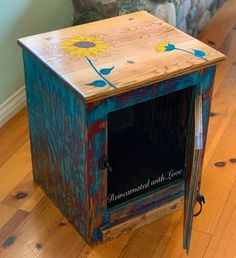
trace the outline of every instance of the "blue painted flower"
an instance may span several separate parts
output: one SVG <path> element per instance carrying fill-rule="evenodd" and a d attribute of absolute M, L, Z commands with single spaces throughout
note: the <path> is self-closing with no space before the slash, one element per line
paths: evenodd
<path fill-rule="evenodd" d="M 174 44 L 170 44 L 169 42 L 165 41 L 166 42 L 162 42 L 162 43 L 157 45 L 156 48 L 157 52 L 161 53 L 162 52 L 171 51 L 175 49 L 176 49 Z"/>
<path fill-rule="evenodd" d="M 161 43 L 156 46 L 156 51 L 160 53 L 170 51 L 177 50 L 185 52 L 195 56 L 196 57 L 200 58 L 205 61 L 207 61 L 206 57 L 205 59 L 206 53 L 200 50 L 197 50 L 193 49 L 194 52 L 191 52 L 191 51 L 176 47 L 175 46 L 175 45 L 168 42 L 169 41 L 165 41 Z"/>

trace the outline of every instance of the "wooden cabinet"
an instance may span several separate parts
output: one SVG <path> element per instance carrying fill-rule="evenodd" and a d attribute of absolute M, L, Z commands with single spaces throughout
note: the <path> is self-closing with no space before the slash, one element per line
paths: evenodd
<path fill-rule="evenodd" d="M 189 249 L 193 211 L 197 200 L 201 203 L 200 186 L 201 164 L 203 159 L 211 101 L 211 96 L 216 64 L 224 59 L 224 55 L 151 15 L 144 11 L 20 39 L 18 43 L 23 48 L 33 170 L 34 179 L 88 243 L 108 240 L 130 230 L 141 226 L 178 210 L 184 208 L 184 249 Z"/>

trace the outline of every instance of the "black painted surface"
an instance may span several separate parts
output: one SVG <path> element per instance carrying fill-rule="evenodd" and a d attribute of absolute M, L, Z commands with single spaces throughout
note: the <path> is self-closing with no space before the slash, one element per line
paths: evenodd
<path fill-rule="evenodd" d="M 190 88 L 171 94 L 114 112 L 109 114 L 108 125 L 108 159 L 113 172 L 108 173 L 108 207 L 111 207 L 147 192 L 171 183 L 183 177 L 187 132 L 188 127 L 192 89 Z M 130 190 L 133 192 L 123 195 L 115 201 L 115 197 Z M 154 185 L 150 184 L 155 180 Z"/>

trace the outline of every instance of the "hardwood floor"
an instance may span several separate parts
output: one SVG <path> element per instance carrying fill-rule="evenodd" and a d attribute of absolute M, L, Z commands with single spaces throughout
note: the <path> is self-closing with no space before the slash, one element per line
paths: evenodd
<path fill-rule="evenodd" d="M 0 257 L 21 258 L 41 257 L 46 258 L 113 258 L 117 257 L 122 258 L 148 258 L 155 257 L 177 258 L 187 257 L 182 249 L 182 211 L 174 214 L 129 233 L 110 242 L 93 247 L 89 247 L 44 194 L 32 179 L 30 149 L 26 109 L 24 109 L 0 129 Z M 236 257 L 236 110 L 236 4 L 235 0 L 229 0 L 218 12 L 208 27 L 199 37 L 203 41 L 220 50 L 227 55 L 227 59 L 218 66 L 214 88 L 212 110 L 210 121 L 202 182 L 202 192 L 206 197 L 206 203 L 201 215 L 194 220 L 191 248 L 189 257 L 204 258 L 212 257 L 227 258 Z"/>

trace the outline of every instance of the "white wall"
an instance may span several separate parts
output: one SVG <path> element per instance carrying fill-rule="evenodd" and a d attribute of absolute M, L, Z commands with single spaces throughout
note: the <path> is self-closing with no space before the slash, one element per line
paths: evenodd
<path fill-rule="evenodd" d="M 24 83 L 23 66 L 20 47 L 17 45 L 16 40 L 22 37 L 57 29 L 69 26 L 71 26 L 73 17 L 73 8 L 71 0 L 16 0 L 12 1 L 8 0 L 0 0 L 0 105 L 16 92 Z"/>

